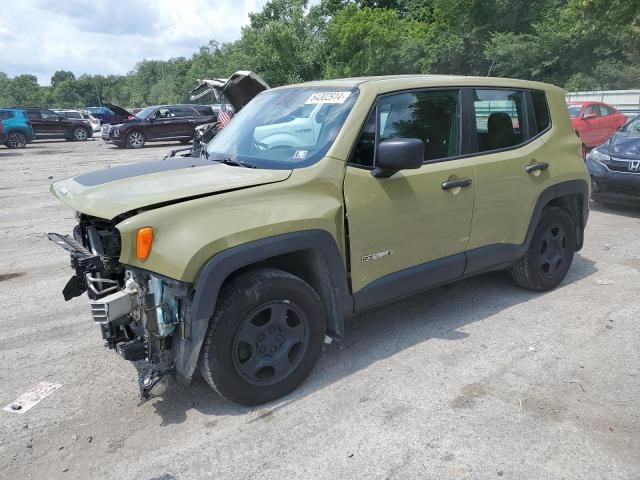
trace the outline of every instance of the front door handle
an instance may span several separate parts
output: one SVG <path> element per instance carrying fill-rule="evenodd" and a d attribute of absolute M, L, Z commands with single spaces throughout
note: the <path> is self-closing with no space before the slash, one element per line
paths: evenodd
<path fill-rule="evenodd" d="M 447 190 L 455 188 L 463 188 L 471 185 L 472 184 L 472 180 L 468 178 L 464 178 L 462 179 L 446 181 L 441 184 L 443 190 Z"/>
<path fill-rule="evenodd" d="M 549 165 L 547 162 L 538 162 L 540 163 L 536 163 L 528 165 L 525 167 L 527 173 L 531 173 L 537 171 L 542 171 L 548 169 Z"/>

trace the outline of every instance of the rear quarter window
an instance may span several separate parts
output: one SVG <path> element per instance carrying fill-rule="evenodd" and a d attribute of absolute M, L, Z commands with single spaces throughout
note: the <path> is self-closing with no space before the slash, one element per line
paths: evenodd
<path fill-rule="evenodd" d="M 545 92 L 536 90 L 531 90 L 531 96 L 533 105 L 536 128 L 536 133 L 540 133 L 548 129 L 551 123 L 547 100 Z"/>

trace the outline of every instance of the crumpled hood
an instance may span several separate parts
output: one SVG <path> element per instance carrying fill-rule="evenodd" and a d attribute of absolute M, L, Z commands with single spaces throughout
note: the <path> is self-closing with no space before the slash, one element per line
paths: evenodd
<path fill-rule="evenodd" d="M 227 79 L 210 79 L 198 80 L 198 85 L 190 92 L 190 99 L 193 101 L 198 99 L 212 91 L 219 101 L 222 94 L 233 108 L 235 112 L 239 111 L 257 95 L 263 91 L 269 89 L 268 84 L 254 72 L 246 71 L 238 71 Z"/>
<path fill-rule="evenodd" d="M 227 165 L 200 158 L 179 157 L 156 161 L 115 167 L 88 173 L 56 182 L 51 185 L 51 192 L 64 203 L 79 212 L 100 218 L 109 219 L 133 210 L 161 205 L 243 188 L 284 181 L 291 175 L 291 170 L 273 170 L 253 169 Z"/>
<path fill-rule="evenodd" d="M 617 131 L 606 145 L 608 149 L 608 154 L 615 157 L 640 159 L 640 136 Z"/>

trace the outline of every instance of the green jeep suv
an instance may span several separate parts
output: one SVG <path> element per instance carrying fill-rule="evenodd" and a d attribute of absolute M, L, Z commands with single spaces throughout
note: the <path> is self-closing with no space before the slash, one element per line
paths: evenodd
<path fill-rule="evenodd" d="M 345 319 L 356 312 L 492 269 L 509 269 L 517 285 L 539 292 L 557 287 L 569 270 L 575 252 L 581 248 L 588 215 L 589 179 L 560 88 L 540 83 L 502 79 L 444 76 L 388 76 L 313 82 L 267 90 L 254 97 L 212 141 L 200 158 L 176 158 L 111 168 L 56 182 L 50 187 L 54 195 L 77 212 L 79 222 L 72 235 L 49 234 L 49 238 L 70 252 L 74 274 L 62 291 L 67 300 L 88 291 L 91 313 L 108 345 L 140 368 L 142 397 L 161 394 L 175 379 L 185 386 L 198 369 L 212 388 L 231 401 L 252 406 L 273 400 L 293 391 L 310 373 L 326 340 L 343 338 Z"/>

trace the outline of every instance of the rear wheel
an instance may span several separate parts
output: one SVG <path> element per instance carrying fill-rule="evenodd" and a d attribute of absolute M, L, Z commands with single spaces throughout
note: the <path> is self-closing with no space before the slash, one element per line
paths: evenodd
<path fill-rule="evenodd" d="M 23 148 L 27 145 L 27 138 L 23 133 L 14 131 L 9 133 L 7 137 L 5 144 L 8 148 L 14 149 Z"/>
<path fill-rule="evenodd" d="M 145 143 L 145 137 L 143 133 L 136 130 L 129 133 L 126 138 L 126 144 L 127 148 L 142 148 Z"/>
<path fill-rule="evenodd" d="M 89 136 L 89 131 L 86 129 L 82 127 L 77 127 L 72 130 L 71 135 L 71 139 L 74 141 L 86 141 Z"/>
<path fill-rule="evenodd" d="M 514 280 L 521 287 L 536 291 L 545 291 L 553 289 L 564 279 L 571 265 L 575 250 L 576 243 L 574 221 L 567 211 L 558 207 L 548 207 L 543 210 L 541 219 L 535 231 L 529 248 L 523 257 L 512 266 L 511 273 Z"/>
<path fill-rule="evenodd" d="M 281 397 L 291 392 L 308 376 L 319 357 L 325 333 L 325 318 L 323 306 L 316 292 L 300 278 L 283 271 L 272 269 L 261 269 L 241 274 L 224 289 L 208 329 L 202 349 L 201 366 L 202 375 L 212 388 L 229 400 L 246 405 L 258 405 Z"/>

